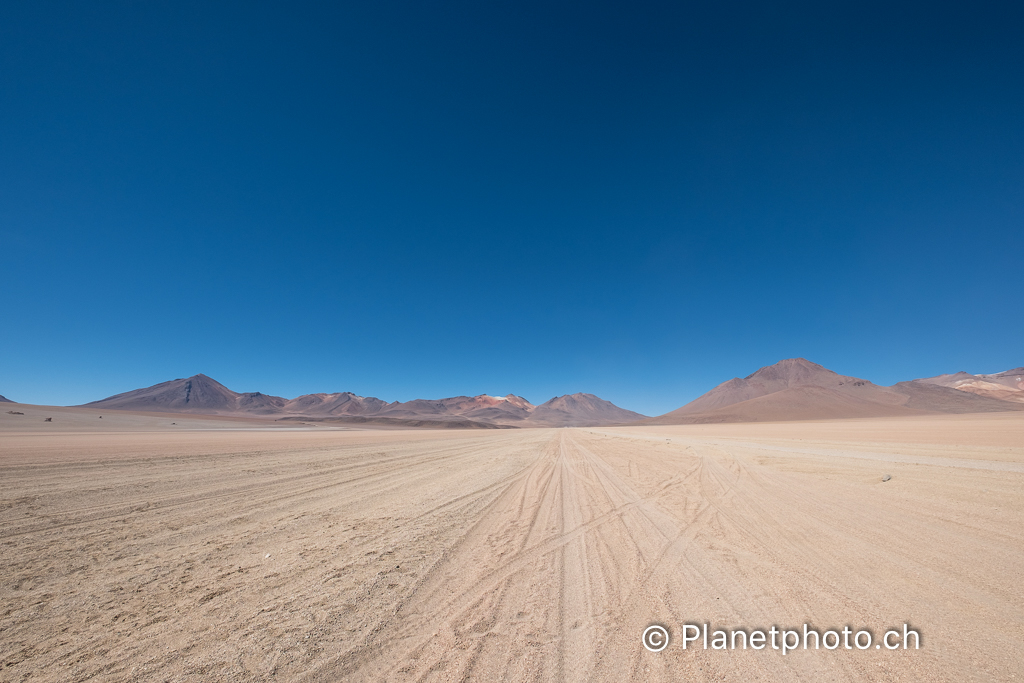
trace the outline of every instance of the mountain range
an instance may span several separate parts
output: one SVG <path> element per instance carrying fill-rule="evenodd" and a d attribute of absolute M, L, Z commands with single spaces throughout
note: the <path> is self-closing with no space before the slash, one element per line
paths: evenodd
<path fill-rule="evenodd" d="M 953 413 L 970 413 L 1024 410 L 1024 368 L 991 375 L 970 375 L 964 372 L 898 383 L 892 386 L 880 386 L 859 378 L 841 375 L 803 358 L 787 359 L 760 369 L 747 377 L 728 380 L 683 407 L 660 416 L 643 420 L 647 424 L 676 424 L 823 419 Z"/>
<path fill-rule="evenodd" d="M 238 394 L 204 374 L 165 382 L 88 403 L 84 407 L 132 411 L 262 417 L 267 419 L 422 427 L 480 428 L 590 426 L 622 424 L 687 424 L 800 420 L 1015 411 L 1024 410 L 1024 367 L 993 374 L 971 374 L 964 371 L 881 386 L 860 378 L 845 376 L 802 358 L 792 358 L 760 369 L 746 377 L 730 379 L 680 408 L 651 419 L 585 392 L 559 396 L 537 406 L 517 395 L 495 396 L 485 395 L 389 402 L 348 392 L 309 394 L 290 399 L 254 392 Z"/>
<path fill-rule="evenodd" d="M 557 397 L 536 406 L 520 396 L 461 396 L 432 400 L 422 399 L 390 403 L 374 397 L 363 397 L 349 392 L 309 394 L 290 399 L 258 393 L 237 393 L 202 373 L 188 378 L 173 380 L 88 403 L 85 407 L 113 410 L 262 416 L 279 419 L 423 426 L 463 427 L 538 426 L 589 426 L 633 422 L 646 416 L 621 408 L 592 394 L 580 393 Z"/>

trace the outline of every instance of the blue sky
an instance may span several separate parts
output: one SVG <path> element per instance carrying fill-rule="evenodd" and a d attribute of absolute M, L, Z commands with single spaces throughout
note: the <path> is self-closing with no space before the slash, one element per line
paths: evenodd
<path fill-rule="evenodd" d="M 929 3 L 382 3 L 2 3 L 0 15 L 0 394 L 24 402 L 72 404 L 202 371 L 234 389 L 283 395 L 346 390 L 390 400 L 510 392 L 537 401 L 585 390 L 649 415 L 673 410 L 724 380 L 794 355 L 882 384 L 958 370 L 992 372 L 1024 364 L 1024 270 L 1024 48 L 1021 5 Z"/>

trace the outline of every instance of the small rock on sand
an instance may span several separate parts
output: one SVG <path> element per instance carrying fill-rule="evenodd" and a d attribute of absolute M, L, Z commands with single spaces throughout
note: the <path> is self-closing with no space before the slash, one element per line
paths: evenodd
<path fill-rule="evenodd" d="M 882 481 L 885 482 L 889 481 L 892 478 L 890 474 L 886 474 L 882 477 Z"/>

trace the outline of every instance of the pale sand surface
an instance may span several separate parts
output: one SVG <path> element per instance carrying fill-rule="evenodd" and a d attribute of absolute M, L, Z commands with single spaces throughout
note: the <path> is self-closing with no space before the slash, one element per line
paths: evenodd
<path fill-rule="evenodd" d="M 830 422 L 486 431 L 295 431 L 203 419 L 169 428 L 179 417 L 126 416 L 123 427 L 81 413 L 72 426 L 0 419 L 0 681 L 348 681 L 616 681 L 638 680 L 822 681 L 1003 681 L 1024 676 L 1024 414 L 869 419 Z M 922 633 L 922 650 L 722 651 L 681 649 L 680 628 L 693 622 L 734 629 L 802 626 L 871 628 L 876 636 L 907 623 Z M 644 651 L 639 634 L 652 622 L 667 625 L 676 639 L 660 654 Z"/>

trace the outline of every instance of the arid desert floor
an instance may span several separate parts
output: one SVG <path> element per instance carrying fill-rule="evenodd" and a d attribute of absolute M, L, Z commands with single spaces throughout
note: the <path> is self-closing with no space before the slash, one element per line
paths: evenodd
<path fill-rule="evenodd" d="M 225 420 L 12 406 L 26 415 L 0 418 L 0 681 L 921 681 L 1007 681 L 1024 676 L 1024 415 L 1013 413 L 793 423 L 562 429 L 407 431 L 337 430 Z M 715 650 L 681 646 L 683 624 L 706 624 L 715 629 L 799 628 L 871 630 L 877 644 L 886 630 L 907 624 L 921 634 L 921 649 Z M 665 625 L 674 639 L 660 654 L 643 649 L 640 634 L 651 623 Z"/>

